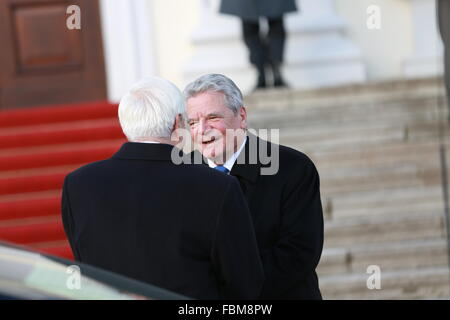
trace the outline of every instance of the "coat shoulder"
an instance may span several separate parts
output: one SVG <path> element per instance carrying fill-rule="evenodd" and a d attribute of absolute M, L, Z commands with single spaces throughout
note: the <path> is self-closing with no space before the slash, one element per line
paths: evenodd
<path fill-rule="evenodd" d="M 279 149 L 279 161 L 280 173 L 285 175 L 292 176 L 300 174 L 301 175 L 318 174 L 317 169 L 314 163 L 308 155 L 298 150 L 282 145 L 278 145 Z"/>
<path fill-rule="evenodd" d="M 314 164 L 310 157 L 304 153 L 300 151 L 283 145 L 279 145 L 279 148 L 280 158 L 282 158 L 286 161 L 301 163 L 305 165 L 310 165 L 314 166 Z"/>
<path fill-rule="evenodd" d="M 68 179 L 80 177 L 86 175 L 84 174 L 89 174 L 94 171 L 94 172 L 98 170 L 98 169 L 106 166 L 110 160 L 108 159 L 106 160 L 102 160 L 86 164 L 72 171 L 66 175 L 66 179 Z"/>

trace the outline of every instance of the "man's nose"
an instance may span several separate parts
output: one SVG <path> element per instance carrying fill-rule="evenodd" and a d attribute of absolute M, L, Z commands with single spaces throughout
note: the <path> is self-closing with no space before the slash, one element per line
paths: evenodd
<path fill-rule="evenodd" d="M 210 129 L 208 122 L 204 119 L 200 119 L 202 120 L 199 120 L 199 133 L 203 135 L 204 134 Z"/>

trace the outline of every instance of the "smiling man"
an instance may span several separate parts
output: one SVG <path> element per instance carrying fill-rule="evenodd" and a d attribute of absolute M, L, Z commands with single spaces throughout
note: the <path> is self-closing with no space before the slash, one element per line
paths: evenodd
<path fill-rule="evenodd" d="M 187 102 L 187 112 L 191 135 L 196 147 L 203 155 L 205 165 L 236 177 L 249 205 L 266 278 L 260 298 L 267 299 L 322 299 L 315 270 L 319 262 L 323 246 L 323 218 L 319 187 L 319 175 L 313 163 L 305 154 L 290 148 L 265 141 L 249 133 L 247 129 L 247 113 L 243 103 L 242 93 L 232 80 L 221 74 L 209 74 L 201 77 L 188 85 L 184 91 Z M 264 168 L 271 165 L 262 160 L 262 151 L 269 151 L 272 156 L 270 162 L 278 162 L 274 174 L 263 174 Z"/>
<path fill-rule="evenodd" d="M 227 99 L 223 92 L 210 90 L 198 95 L 191 96 L 188 100 L 188 121 L 194 142 L 199 151 L 208 159 L 211 167 L 222 165 L 230 171 L 235 159 L 233 156 L 236 152 L 242 150 L 246 137 L 245 131 L 247 124 L 246 120 L 247 118 L 246 109 L 239 106 L 240 102 L 233 98 Z M 238 92 L 230 92 L 230 97 Z M 230 143 L 226 142 L 230 139 Z"/>

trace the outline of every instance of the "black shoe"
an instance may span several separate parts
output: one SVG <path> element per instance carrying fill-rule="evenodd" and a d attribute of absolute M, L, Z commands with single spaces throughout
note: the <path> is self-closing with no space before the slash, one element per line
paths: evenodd
<path fill-rule="evenodd" d="M 264 89 L 268 88 L 267 87 L 266 79 L 264 73 L 259 73 L 257 83 L 255 88 L 254 91 Z"/>
<path fill-rule="evenodd" d="M 279 77 L 274 79 L 274 87 L 283 88 L 287 88 L 289 87 L 284 81 L 282 78 L 283 77 Z"/>
<path fill-rule="evenodd" d="M 283 79 L 280 69 L 280 64 L 278 63 L 273 63 L 271 64 L 273 76 L 273 86 L 279 88 L 287 88 L 288 86 Z"/>

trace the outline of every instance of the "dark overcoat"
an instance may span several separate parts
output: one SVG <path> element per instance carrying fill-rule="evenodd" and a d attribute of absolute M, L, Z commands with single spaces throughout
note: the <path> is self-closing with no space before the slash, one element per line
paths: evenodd
<path fill-rule="evenodd" d="M 172 146 L 165 144 L 125 143 L 112 158 L 87 165 L 78 169 L 67 176 L 64 183 L 62 201 L 62 221 L 76 260 L 170 290 L 192 298 L 207 299 L 254 299 L 259 297 L 264 278 L 262 267 L 249 211 L 238 182 L 235 178 L 201 165 L 174 164 L 172 160 Z"/>
<path fill-rule="evenodd" d="M 253 135 L 249 134 L 244 148 L 233 167 L 230 174 L 238 179 L 249 206 L 252 217 L 266 278 L 260 299 L 301 299 L 312 300 L 321 298 L 316 268 L 320 260 L 323 247 L 324 235 L 324 224 L 320 193 L 320 181 L 318 172 L 314 164 L 305 154 L 285 146 L 272 144 Z M 271 171 L 276 174 L 263 174 L 262 168 Z M 269 153 L 273 155 L 271 159 L 261 156 Z M 275 148 L 279 149 L 276 157 Z"/>
<path fill-rule="evenodd" d="M 257 20 L 261 17 L 269 17 L 267 18 L 279 17 L 286 13 L 297 11 L 296 0 L 221 0 L 220 13 L 234 15 L 246 20 Z"/>

